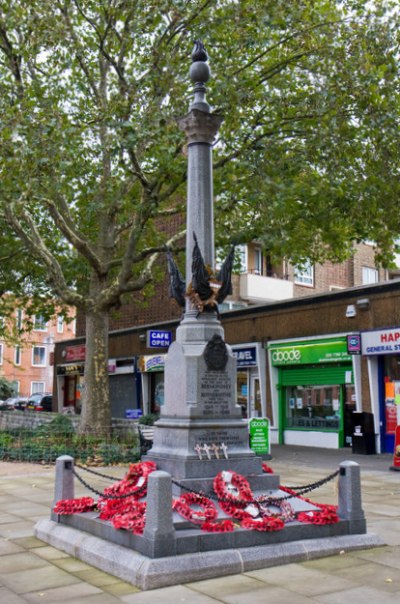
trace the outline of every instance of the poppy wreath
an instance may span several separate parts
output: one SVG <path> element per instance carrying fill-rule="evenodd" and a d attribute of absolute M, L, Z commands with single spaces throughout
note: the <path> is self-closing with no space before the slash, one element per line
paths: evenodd
<path fill-rule="evenodd" d="M 214 490 L 218 498 L 219 507 L 228 515 L 241 520 L 252 516 L 245 510 L 249 503 L 253 502 L 254 498 L 247 479 L 238 473 L 227 471 L 221 471 L 214 479 L 213 484 Z"/>
<path fill-rule="evenodd" d="M 99 519 L 104 520 L 110 520 L 116 515 L 125 513 L 129 511 L 137 504 L 138 500 L 136 497 L 132 496 L 133 497 L 127 497 L 123 499 L 112 499 L 100 497 L 98 501 L 98 507 L 100 511 Z"/>
<path fill-rule="evenodd" d="M 120 513 L 115 515 L 112 519 L 112 523 L 114 528 L 127 530 L 135 534 L 140 535 L 143 533 L 145 526 L 145 520 L 146 504 L 141 502 L 136 501 L 134 507 L 124 513 Z"/>
<path fill-rule="evenodd" d="M 104 494 L 111 496 L 117 496 L 124 495 L 128 493 L 131 493 L 139 498 L 144 497 L 147 493 L 147 483 L 149 474 L 156 470 L 156 463 L 149 461 L 141 462 L 135 464 L 131 464 L 126 475 L 123 479 L 112 485 L 104 490 Z"/>
<path fill-rule="evenodd" d="M 301 512 L 297 515 L 297 519 L 301 522 L 306 523 L 317 525 L 323 525 L 334 524 L 338 522 L 339 518 L 336 512 L 336 506 L 326 505 L 319 505 L 320 510 L 315 510 L 311 511 Z"/>
<path fill-rule="evenodd" d="M 320 525 L 333 524 L 339 522 L 339 518 L 337 514 L 337 506 L 326 504 L 315 503 L 310 499 L 297 495 L 295 491 L 287 487 L 281 486 L 281 490 L 293 495 L 299 499 L 316 506 L 319 509 L 310 511 L 300 512 L 297 515 L 297 520 L 304 523 Z"/>
<path fill-rule="evenodd" d="M 289 522 L 295 520 L 296 515 L 292 507 L 289 502 L 284 499 L 280 498 L 274 498 L 262 496 L 256 498 L 257 503 L 259 507 L 261 516 L 269 517 L 274 517 L 281 518 L 285 522 Z M 280 510 L 278 513 L 272 513 L 272 512 L 269 506 L 276 507 Z"/>
<path fill-rule="evenodd" d="M 206 497 L 200 494 L 190 492 L 182 495 L 177 499 L 174 499 L 172 505 L 173 510 L 177 512 L 183 518 L 193 523 L 202 525 L 206 522 L 209 522 L 213 520 L 217 517 L 218 513 L 213 502 Z M 193 509 L 194 505 L 202 509 Z"/>
<path fill-rule="evenodd" d="M 266 473 L 273 474 L 274 473 L 273 469 L 264 462 L 262 464 L 262 469 L 264 473 Z"/>
<path fill-rule="evenodd" d="M 241 527 L 247 529 L 259 531 L 275 531 L 283 529 L 285 525 L 284 521 L 280 517 L 274 516 L 267 516 L 255 518 L 249 517 L 241 519 Z"/>
<path fill-rule="evenodd" d="M 231 532 L 235 529 L 234 524 L 230 519 L 225 519 L 219 522 L 208 521 L 204 522 L 201 526 L 201 530 L 208 532 L 218 533 L 227 532 Z"/>
<path fill-rule="evenodd" d="M 69 515 L 91 511 L 95 510 L 96 504 L 92 497 L 83 497 L 81 498 L 59 500 L 56 504 L 53 511 L 57 514 L 62 515 Z"/>

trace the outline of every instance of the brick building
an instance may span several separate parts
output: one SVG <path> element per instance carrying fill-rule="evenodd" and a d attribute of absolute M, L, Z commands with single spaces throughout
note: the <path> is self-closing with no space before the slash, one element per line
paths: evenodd
<path fill-rule="evenodd" d="M 36 392 L 52 392 L 53 388 L 54 361 L 54 348 L 56 343 L 75 336 L 75 321 L 66 322 L 62 314 L 51 321 L 45 321 L 42 316 L 37 315 L 33 317 L 33 327 L 32 331 L 22 336 L 21 342 L 11 344 L 4 340 L 0 342 L 0 374 L 13 383 L 17 394 L 23 397 L 27 397 Z M 22 326 L 24 311 L 17 309 L 14 318 L 17 329 Z"/>
<path fill-rule="evenodd" d="M 396 280 L 250 306 L 221 314 L 226 339 L 237 359 L 237 402 L 243 407 L 243 415 L 248 417 L 267 416 L 271 422 L 271 441 L 276 442 L 333 448 L 352 445 L 354 438 L 378 452 L 392 451 L 399 406 L 394 403 L 400 395 L 400 280 Z M 127 411 L 140 413 L 158 412 L 163 403 L 164 360 L 167 348 L 152 347 L 147 336 L 150 331 L 169 333 L 173 341 L 178 320 L 150 324 L 109 332 L 109 373 L 112 408 L 114 417 L 124 417 Z M 58 409 L 62 410 L 69 381 L 73 378 L 82 388 L 85 357 L 84 337 L 56 344 L 55 361 L 55 387 Z M 369 419 L 368 443 L 364 438 L 364 425 L 360 419 L 358 438 L 354 436 L 354 413 Z"/>

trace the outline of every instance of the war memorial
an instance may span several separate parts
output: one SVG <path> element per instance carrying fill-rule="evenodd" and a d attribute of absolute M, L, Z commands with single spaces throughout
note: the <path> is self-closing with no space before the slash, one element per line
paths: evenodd
<path fill-rule="evenodd" d="M 188 155 L 186 274 L 183 279 L 170 253 L 168 259 L 172 295 L 184 309 L 183 317 L 167 356 L 165 368 L 165 403 L 154 429 L 154 444 L 138 464 L 133 464 L 125 480 L 109 489 L 100 504 L 80 502 L 79 513 L 67 513 L 59 502 L 74 500 L 74 460 L 66 455 L 57 459 L 54 506 L 49 519 L 40 520 L 35 527 L 36 537 L 74 556 L 145 590 L 283 564 L 383 544 L 376 535 L 368 534 L 361 500 L 360 467 L 352 461 L 344 461 L 329 478 L 338 480 L 338 507 L 320 505 L 303 496 L 312 489 L 282 489 L 278 475 L 268 472 L 269 468 L 249 447 L 248 425 L 236 403 L 236 372 L 235 361 L 218 317 L 218 305 L 230 292 L 231 252 L 218 272 L 214 270 L 212 147 L 223 117 L 212 113 L 206 99 L 206 83 L 210 76 L 207 53 L 199 41 L 193 50 L 190 77 L 194 84 L 194 98 L 187 115 L 178 122 L 187 139 Z M 125 514 L 119 514 L 119 525 L 115 521 L 116 515 L 106 513 L 117 499 L 125 499 Z"/>

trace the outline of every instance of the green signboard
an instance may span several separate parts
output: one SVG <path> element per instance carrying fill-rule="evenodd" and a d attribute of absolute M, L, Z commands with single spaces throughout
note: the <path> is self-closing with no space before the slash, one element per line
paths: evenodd
<path fill-rule="evenodd" d="M 348 352 L 346 338 L 335 338 L 337 339 L 315 340 L 304 342 L 294 342 L 290 344 L 286 343 L 281 345 L 270 345 L 269 349 L 271 353 L 271 357 L 272 365 L 277 366 L 330 363 L 331 362 L 347 362 L 351 361 L 351 356 Z"/>
<path fill-rule="evenodd" d="M 270 455 L 270 449 L 269 418 L 252 418 L 249 422 L 250 447 L 256 454 L 261 455 Z"/>

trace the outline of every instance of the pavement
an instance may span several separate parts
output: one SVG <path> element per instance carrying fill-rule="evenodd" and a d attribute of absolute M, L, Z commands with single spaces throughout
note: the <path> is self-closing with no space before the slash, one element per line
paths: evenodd
<path fill-rule="evenodd" d="M 348 552 L 344 551 L 339 555 L 217 578 L 141 592 L 134 586 L 74 558 L 33 537 L 33 528 L 38 520 L 49 517 L 54 488 L 54 467 L 38 465 L 0 462 L 0 602 L 7 604 L 37 603 L 108 604 L 118 603 L 149 604 L 185 603 L 190 604 L 255 604 L 268 602 L 268 604 L 342 604 L 347 601 L 356 604 L 374 601 L 384 604 L 397 604 L 400 600 L 400 472 L 390 471 L 392 455 L 355 455 L 348 449 L 334 450 L 274 445 L 272 449 L 272 459 L 267 462 L 281 478 L 281 484 L 291 486 L 310 484 L 330 474 L 345 460 L 355 461 L 361 465 L 362 497 L 369 532 L 379 535 L 387 545 L 373 549 Z M 337 482 L 331 481 L 311 493 L 309 497 L 318 502 L 337 504 Z M 124 475 L 125 467 L 106 468 L 106 473 L 119 479 Z M 76 496 L 91 495 L 81 484 L 76 486 Z M 94 486 L 102 490 L 110 482 L 100 480 Z"/>

